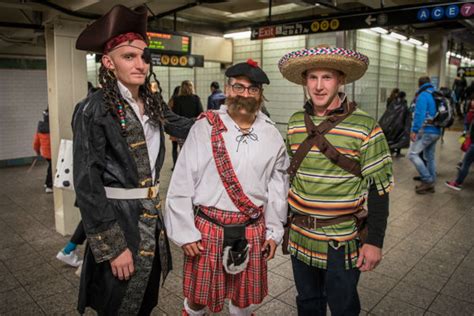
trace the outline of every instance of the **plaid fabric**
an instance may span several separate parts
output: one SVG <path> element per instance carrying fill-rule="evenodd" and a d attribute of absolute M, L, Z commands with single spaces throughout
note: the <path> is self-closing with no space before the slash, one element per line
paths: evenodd
<path fill-rule="evenodd" d="M 230 198 L 239 211 L 251 218 L 256 218 L 260 216 L 264 208 L 255 205 L 244 192 L 235 172 L 229 155 L 227 151 L 222 133 L 227 130 L 218 113 L 213 111 L 208 111 L 201 114 L 198 119 L 205 117 L 212 126 L 211 137 L 211 141 L 215 163 L 222 182 Z"/>
<path fill-rule="evenodd" d="M 185 255 L 183 272 L 184 276 L 183 288 L 184 296 L 195 303 L 208 306 L 212 313 L 216 313 L 222 310 L 226 298 L 231 299 L 238 307 L 243 308 L 253 304 L 260 304 L 268 293 L 267 276 L 267 266 L 266 261 L 261 252 L 265 237 L 265 225 L 263 216 L 254 223 L 246 227 L 246 238 L 251 248 L 249 254 L 250 258 L 246 270 L 236 275 L 230 275 L 225 272 L 222 262 L 223 242 L 223 228 L 196 215 L 195 224 L 202 236 L 203 253 L 197 257 L 190 257 Z M 224 211 L 213 208 L 201 207 L 201 211 L 213 219 L 223 224 L 241 224 L 248 220 L 247 216 L 239 212 Z"/>

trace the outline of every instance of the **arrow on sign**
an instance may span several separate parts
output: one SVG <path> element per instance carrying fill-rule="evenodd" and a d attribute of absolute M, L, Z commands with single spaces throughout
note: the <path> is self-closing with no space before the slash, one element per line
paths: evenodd
<path fill-rule="evenodd" d="M 372 22 L 375 22 L 376 20 L 376 18 L 372 18 L 372 15 L 369 15 L 365 20 L 366 24 L 370 26 L 371 26 Z"/>
<path fill-rule="evenodd" d="M 465 71 L 462 67 L 461 69 L 458 70 L 458 76 L 462 77 L 464 75 Z"/>

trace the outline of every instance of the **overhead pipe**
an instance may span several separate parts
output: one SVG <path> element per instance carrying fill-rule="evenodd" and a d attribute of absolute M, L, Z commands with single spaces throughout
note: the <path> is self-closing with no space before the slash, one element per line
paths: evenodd
<path fill-rule="evenodd" d="M 31 29 L 39 31 L 44 31 L 44 26 L 36 24 L 21 23 L 9 22 L 0 22 L 0 27 L 12 28 L 27 29 Z"/>
<path fill-rule="evenodd" d="M 29 2 L 39 4 L 53 9 L 65 14 L 76 17 L 80 18 L 89 19 L 95 20 L 101 17 L 101 15 L 88 13 L 82 13 L 73 11 L 58 5 L 54 3 L 52 3 L 46 0 L 29 0 Z"/>
<path fill-rule="evenodd" d="M 160 19 L 169 15 L 174 15 L 174 14 L 187 9 L 194 7 L 199 5 L 201 3 L 198 1 L 196 2 L 187 4 L 171 10 L 152 16 L 148 18 L 148 22 L 149 21 L 157 19 Z"/>

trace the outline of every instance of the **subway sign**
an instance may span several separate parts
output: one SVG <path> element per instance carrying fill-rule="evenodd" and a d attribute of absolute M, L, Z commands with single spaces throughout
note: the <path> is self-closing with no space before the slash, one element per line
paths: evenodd
<path fill-rule="evenodd" d="M 157 53 L 151 53 L 152 61 L 153 66 L 174 67 L 188 68 L 199 67 L 204 67 L 204 55 L 179 54 Z"/>
<path fill-rule="evenodd" d="M 386 27 L 400 25 L 404 25 L 433 22 L 457 20 L 464 19 L 472 19 L 474 11 L 474 1 L 451 1 L 449 2 L 432 4 L 418 5 L 389 8 L 360 13 L 352 14 L 334 15 L 285 23 L 273 24 L 262 24 L 251 28 L 251 40 L 257 40 L 279 37 L 310 34 L 377 27 Z"/>

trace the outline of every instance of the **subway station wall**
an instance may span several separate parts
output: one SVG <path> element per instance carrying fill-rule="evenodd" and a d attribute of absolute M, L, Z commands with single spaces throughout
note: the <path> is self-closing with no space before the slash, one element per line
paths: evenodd
<path fill-rule="evenodd" d="M 360 30 L 346 32 L 346 47 L 357 49 L 370 57 L 370 65 L 365 76 L 354 84 L 346 85 L 345 90 L 351 100 L 355 100 L 361 108 L 379 118 L 385 109 L 386 98 L 394 87 L 398 87 L 407 93 L 407 98 L 410 102 L 416 91 L 418 77 L 427 73 L 427 49 L 369 31 Z M 13 66 L 11 61 L 0 63 L 0 109 L 3 113 L 0 117 L 0 161 L 35 156 L 31 146 L 32 138 L 42 112 L 47 106 L 47 81 L 44 61 L 40 62 L 18 56 Z M 277 60 L 287 52 L 305 47 L 313 47 L 320 44 L 336 45 L 336 33 L 323 33 L 306 36 L 299 36 L 253 41 L 246 39 L 233 40 L 233 63 L 241 62 L 251 58 L 259 62 L 270 78 L 271 84 L 265 88 L 264 94 L 268 100 L 266 105 L 279 129 L 284 135 L 289 116 L 295 111 L 301 109 L 304 101 L 304 94 L 302 88 L 283 79 L 277 67 Z M 217 81 L 223 87 L 225 77 L 221 62 L 206 61 L 203 68 L 176 68 L 158 67 L 154 68 L 163 91 L 164 100 L 168 101 L 175 86 L 187 79 L 194 82 L 197 94 L 200 98 L 204 108 L 206 108 L 210 82 Z M 92 56 L 88 56 L 87 65 L 88 80 L 97 85 L 98 65 Z M 451 87 L 458 67 L 448 64 L 446 57 L 446 86 Z"/>
<path fill-rule="evenodd" d="M 48 107 L 46 70 L 42 69 L 17 69 L 5 68 L 0 70 L 0 161 L 35 156 L 32 146 L 33 137 L 37 127 L 38 121 L 42 119 L 42 111 Z"/>

